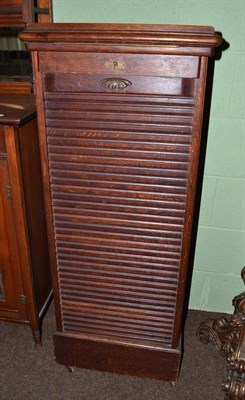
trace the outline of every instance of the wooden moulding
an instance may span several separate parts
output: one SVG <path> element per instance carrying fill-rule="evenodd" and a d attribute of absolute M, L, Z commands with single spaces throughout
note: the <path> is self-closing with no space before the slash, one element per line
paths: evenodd
<path fill-rule="evenodd" d="M 216 34 L 213 27 L 191 26 L 185 25 L 181 26 L 171 25 L 148 25 L 126 24 L 70 24 L 57 23 L 53 24 L 28 24 L 25 30 L 20 34 L 20 38 L 27 43 L 28 50 L 34 50 L 38 47 L 39 50 L 60 50 L 64 51 L 65 48 L 71 51 L 86 51 L 87 48 L 103 51 L 114 52 L 116 47 L 120 47 L 122 52 L 137 53 L 141 53 L 141 47 L 143 53 L 166 54 L 187 54 L 211 56 L 216 48 L 222 41 L 221 37 Z M 83 48 L 77 47 L 83 43 Z"/>

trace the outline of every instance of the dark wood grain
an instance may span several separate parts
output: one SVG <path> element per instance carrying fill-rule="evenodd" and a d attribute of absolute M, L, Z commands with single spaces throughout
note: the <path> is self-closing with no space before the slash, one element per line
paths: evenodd
<path fill-rule="evenodd" d="M 46 210 L 58 332 L 55 336 L 55 354 L 58 362 L 84 367 L 176 381 L 178 374 L 181 353 L 179 348 L 185 287 L 198 165 L 202 114 L 205 89 L 207 55 L 211 55 L 221 40 L 210 27 L 74 24 L 29 26 L 21 35 L 34 55 L 40 141 Z"/>
<path fill-rule="evenodd" d="M 199 68 L 199 58 L 196 56 L 186 56 L 152 55 L 141 55 L 135 54 L 133 63 L 131 54 L 106 54 L 86 53 L 80 53 L 40 52 L 39 59 L 39 66 L 40 70 L 45 69 L 45 73 L 57 73 L 61 72 L 66 73 L 75 73 L 89 74 L 93 73 L 94 81 L 95 81 L 94 74 L 104 74 L 125 76 L 155 76 L 155 71 L 158 71 L 157 76 L 173 77 L 190 78 L 194 78 L 198 76 Z"/>

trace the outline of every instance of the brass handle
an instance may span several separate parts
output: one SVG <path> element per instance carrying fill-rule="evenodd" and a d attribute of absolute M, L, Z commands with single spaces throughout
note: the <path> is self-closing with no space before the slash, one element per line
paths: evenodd
<path fill-rule="evenodd" d="M 109 89 L 115 91 L 117 91 L 125 89 L 127 87 L 133 85 L 131 84 L 133 83 L 128 80 L 120 78 L 106 78 L 108 79 L 103 79 L 100 83 L 104 88 Z"/>
<path fill-rule="evenodd" d="M 4 301 L 6 300 L 4 287 L 3 282 L 3 275 L 1 270 L 0 272 L 0 301 Z"/>

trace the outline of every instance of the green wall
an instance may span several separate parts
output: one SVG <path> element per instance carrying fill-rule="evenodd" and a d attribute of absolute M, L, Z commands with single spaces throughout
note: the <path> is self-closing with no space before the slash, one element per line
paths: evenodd
<path fill-rule="evenodd" d="M 245 62 L 245 0 L 173 0 L 169 1 L 161 0 L 53 0 L 54 22 L 114 22 L 137 23 L 192 24 L 213 25 L 217 31 L 222 32 L 223 36 L 230 46 L 223 54 L 221 59 L 216 62 L 213 93 L 202 197 L 190 301 L 190 308 L 199 309 L 232 312 L 231 299 L 245 289 L 240 277 L 240 270 L 245 264 L 245 142 L 244 106 L 245 88 L 244 82 Z"/>

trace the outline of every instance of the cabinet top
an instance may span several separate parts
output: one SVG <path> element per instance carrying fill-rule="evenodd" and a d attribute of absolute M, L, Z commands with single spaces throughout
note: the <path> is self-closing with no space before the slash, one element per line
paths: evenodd
<path fill-rule="evenodd" d="M 16 94 L 1 94 L 0 105 L 0 125 L 19 126 L 31 119 L 35 117 L 36 111 L 35 99 L 34 95 Z"/>
<path fill-rule="evenodd" d="M 187 54 L 211 56 L 213 54 L 215 47 L 222 43 L 222 38 L 215 31 L 213 27 L 209 26 L 179 25 L 119 24 L 105 24 L 52 23 L 48 24 L 28 24 L 25 30 L 20 34 L 20 38 L 25 41 L 29 50 L 82 51 L 92 51 L 96 48 L 100 48 L 100 51 L 111 51 L 132 52 L 156 53 L 173 54 Z"/>

